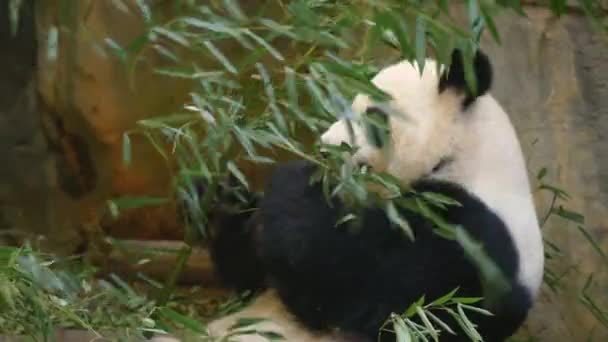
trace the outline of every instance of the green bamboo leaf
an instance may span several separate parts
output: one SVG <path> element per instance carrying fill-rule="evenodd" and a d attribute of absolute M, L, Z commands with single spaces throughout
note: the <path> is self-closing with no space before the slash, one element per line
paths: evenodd
<path fill-rule="evenodd" d="M 413 341 L 413 338 L 410 332 L 410 331 L 404 321 L 399 316 L 395 316 L 393 319 L 393 327 L 397 338 L 397 342 L 409 342 Z"/>
<path fill-rule="evenodd" d="M 211 53 L 224 67 L 227 71 L 233 74 L 237 74 L 238 73 L 235 67 L 222 52 L 210 41 L 207 40 L 203 42 L 203 43 Z"/>
<path fill-rule="evenodd" d="M 177 312 L 167 307 L 162 307 L 158 309 L 160 313 L 163 317 L 181 325 L 195 332 L 200 333 L 205 333 L 205 327 L 195 319 L 188 317 Z"/>
<path fill-rule="evenodd" d="M 269 103 L 268 104 L 271 110 L 277 124 L 279 128 L 283 131 L 287 131 L 287 125 L 283 115 L 276 103 L 276 99 L 273 86 L 271 82 L 270 77 L 265 67 L 260 63 L 256 63 L 256 67 L 261 78 L 263 82 L 264 88 L 265 93 Z"/>
<path fill-rule="evenodd" d="M 270 341 L 277 341 L 286 340 L 283 335 L 280 334 L 275 332 L 269 331 L 261 331 L 263 332 L 258 332 L 258 336 L 259 335 Z"/>
<path fill-rule="evenodd" d="M 380 25 L 382 29 L 383 28 L 389 29 L 395 36 L 396 39 L 399 44 L 400 51 L 403 58 L 410 59 L 417 55 L 416 54 L 415 50 L 412 46 L 409 36 L 408 32 L 407 23 L 399 17 L 395 15 L 391 12 L 385 11 L 377 12 L 376 17 L 376 23 Z"/>
<path fill-rule="evenodd" d="M 132 148 L 130 139 L 129 135 L 126 131 L 123 135 L 122 153 L 123 157 L 123 164 L 127 167 L 131 166 L 132 158 Z"/>
<path fill-rule="evenodd" d="M 130 11 L 128 7 L 125 3 L 124 0 L 111 0 L 111 4 L 117 9 L 123 12 L 128 14 Z"/>
<path fill-rule="evenodd" d="M 327 98 L 315 80 L 310 77 L 306 77 L 305 83 L 309 93 L 313 98 L 315 100 L 312 104 L 319 106 L 328 113 L 333 113 L 332 107 L 329 103 Z"/>
<path fill-rule="evenodd" d="M 9 12 L 9 16 L 10 28 L 12 35 L 16 35 L 19 23 L 19 14 L 21 7 L 23 3 L 23 0 L 9 0 L 8 2 Z"/>
<path fill-rule="evenodd" d="M 560 17 L 564 14 L 566 13 L 567 4 L 567 0 L 551 0 L 549 6 L 550 4 L 550 8 L 554 14 L 558 17 Z"/>
<path fill-rule="evenodd" d="M 297 26 L 301 26 L 306 27 L 306 26 L 313 27 L 318 27 L 320 20 L 319 16 L 309 7 L 309 1 L 305 0 L 295 0 L 288 3 L 288 9 L 291 15 L 292 15 Z"/>
<path fill-rule="evenodd" d="M 601 258 L 604 263 L 608 266 L 608 255 L 603 249 L 597 242 L 595 238 L 591 236 L 589 232 L 583 227 L 579 225 L 577 227 L 578 230 L 592 246 Z"/>
<path fill-rule="evenodd" d="M 443 230 L 446 235 L 453 235 L 454 226 L 446 221 L 443 217 L 430 208 L 425 202 L 425 201 L 419 198 L 416 198 L 415 201 L 417 212 L 418 212 L 428 219 L 435 225 L 440 229 L 436 232 L 439 232 L 439 230 Z"/>
<path fill-rule="evenodd" d="M 439 0 L 438 2 L 438 6 L 442 13 L 449 15 L 449 0 Z"/>
<path fill-rule="evenodd" d="M 153 48 L 161 55 L 165 57 L 174 62 L 178 62 L 180 61 L 177 55 L 170 50 L 163 46 L 159 44 L 153 44 Z M 156 69 L 155 72 L 157 71 Z"/>
<path fill-rule="evenodd" d="M 108 37 L 104 40 L 106 44 L 115 54 L 123 63 L 127 64 L 128 60 L 128 53 L 117 43 L 112 39 Z"/>
<path fill-rule="evenodd" d="M 141 12 L 143 18 L 146 25 L 151 25 L 153 22 L 152 12 L 145 0 L 135 0 L 136 3 Z"/>
<path fill-rule="evenodd" d="M 546 167 L 543 167 L 538 173 L 536 178 L 540 181 L 541 180 L 546 176 L 547 172 L 548 172 Z"/>
<path fill-rule="evenodd" d="M 438 298 L 432 302 L 426 305 L 430 308 L 430 307 L 441 306 L 443 305 L 452 299 L 454 295 L 458 290 L 460 288 L 455 288 L 455 289 L 445 295 L 442 296 Z"/>
<path fill-rule="evenodd" d="M 439 342 L 437 331 L 430 321 L 422 307 L 418 306 L 416 310 L 417 315 L 419 316 L 427 330 L 427 331 L 431 336 L 435 342 Z"/>
<path fill-rule="evenodd" d="M 493 38 L 498 44 L 502 44 L 499 32 L 494 21 L 493 9 L 490 4 L 482 1 L 480 4 L 480 8 L 483 20 L 483 21 L 487 26 L 491 33 Z M 481 29 L 478 35 L 481 36 Z"/>
<path fill-rule="evenodd" d="M 107 203 L 106 201 L 108 209 L 110 212 L 111 217 L 115 219 L 119 217 L 120 215 L 120 211 L 117 205 L 112 201 L 108 200 Z"/>
<path fill-rule="evenodd" d="M 338 220 L 335 225 L 337 227 L 349 221 L 354 220 L 358 217 L 350 212 L 349 214 L 345 215 Z"/>
<path fill-rule="evenodd" d="M 483 298 L 479 297 L 454 297 L 450 300 L 456 303 L 467 304 L 472 304 L 480 302 Z"/>
<path fill-rule="evenodd" d="M 58 44 L 59 34 L 58 30 L 56 26 L 52 26 L 51 28 L 50 26 L 47 36 L 47 59 L 50 61 L 54 61 L 57 59 L 58 55 Z"/>
<path fill-rule="evenodd" d="M 475 323 L 474 325 L 467 316 L 464 311 L 462 307 L 462 305 L 458 304 L 457 307 L 457 311 L 459 316 L 462 321 L 464 330 L 471 340 L 476 341 L 483 341 L 483 340 L 475 328 Z"/>
<path fill-rule="evenodd" d="M 410 240 L 412 241 L 416 240 L 412 229 L 407 220 L 402 217 L 399 213 L 395 206 L 395 205 L 392 201 L 388 201 L 387 206 L 387 215 L 391 221 L 399 226 Z"/>
<path fill-rule="evenodd" d="M 267 319 L 263 318 L 253 318 L 245 317 L 237 320 L 229 329 L 231 331 L 239 329 L 246 327 L 248 327 L 267 321 Z"/>
<path fill-rule="evenodd" d="M 189 25 L 193 27 L 218 33 L 222 33 L 227 34 L 232 29 L 224 25 L 220 22 L 212 22 L 206 21 L 193 17 L 185 17 L 180 19 L 181 23 Z"/>
<path fill-rule="evenodd" d="M 247 19 L 245 15 L 241 9 L 238 3 L 238 1 L 232 0 L 223 0 L 223 3 L 224 7 L 231 16 L 239 21 L 246 21 Z"/>
<path fill-rule="evenodd" d="M 356 91 L 370 95 L 374 100 L 382 102 L 387 101 L 391 99 L 390 95 L 378 88 L 370 79 L 368 75 L 358 72 L 357 68 L 351 64 L 337 58 L 330 56 L 334 62 L 328 62 L 318 63 L 322 67 L 333 74 L 348 78 L 349 84 L 354 87 Z"/>
<path fill-rule="evenodd" d="M 386 176 L 385 174 L 371 173 L 370 176 L 371 181 L 375 182 L 383 186 L 388 190 L 390 194 L 394 196 L 398 196 L 401 192 L 401 189 L 398 182 L 396 182 L 392 179 L 387 177 Z"/>
<path fill-rule="evenodd" d="M 18 291 L 14 285 L 9 281 L 8 277 L 4 276 L 5 275 L 0 274 L 0 303 L 2 303 L 11 309 L 15 309 L 16 307 L 15 299 L 18 293 Z"/>
<path fill-rule="evenodd" d="M 166 198 L 152 197 L 148 197 L 145 196 L 141 197 L 122 197 L 111 200 L 119 209 L 130 209 L 164 204 L 170 201 Z"/>
<path fill-rule="evenodd" d="M 230 161 L 226 164 L 228 169 L 239 181 L 243 185 L 248 189 L 249 189 L 249 185 L 244 175 L 239 169 L 234 162 Z"/>
<path fill-rule="evenodd" d="M 553 193 L 559 197 L 557 198 L 565 199 L 569 199 L 570 197 L 570 195 L 568 193 L 561 189 L 555 186 L 553 186 L 546 184 L 541 184 L 539 187 L 539 189 L 551 191 Z"/>
<path fill-rule="evenodd" d="M 160 26 L 159 26 L 152 28 L 152 32 L 165 37 L 170 40 L 179 44 L 186 47 L 190 47 L 190 43 L 188 39 L 179 33 L 172 31 Z"/>
<path fill-rule="evenodd" d="M 470 24 L 470 28 L 472 33 L 473 42 L 477 48 L 479 45 L 480 40 L 485 24 L 483 18 L 479 13 L 479 6 L 477 0 L 467 0 L 468 15 Z"/>
<path fill-rule="evenodd" d="M 416 314 L 417 310 L 417 308 L 423 305 L 424 305 L 425 299 L 424 295 L 415 302 L 410 305 L 406 311 L 405 310 L 404 316 L 409 318 Z"/>
<path fill-rule="evenodd" d="M 452 206 L 457 206 L 461 208 L 462 204 L 455 200 L 449 197 L 439 193 L 431 192 L 422 192 L 421 195 L 428 200 L 433 203 L 446 204 Z"/>
<path fill-rule="evenodd" d="M 283 61 L 285 60 L 281 53 L 277 50 L 271 45 L 269 44 L 267 40 L 259 36 L 250 30 L 248 29 L 244 29 L 243 31 L 246 35 L 250 37 L 256 42 L 270 53 L 273 57 L 279 61 Z"/>
<path fill-rule="evenodd" d="M 580 224 L 584 224 L 585 220 L 585 216 L 581 214 L 564 208 L 563 206 L 558 206 L 560 207 L 554 208 L 552 209 L 552 213 L 553 213 L 567 220 Z"/>
<path fill-rule="evenodd" d="M 426 20 L 421 16 L 416 17 L 416 28 L 415 45 L 416 61 L 419 68 L 420 74 L 422 74 L 425 65 L 426 53 Z"/>
<path fill-rule="evenodd" d="M 487 295 L 485 299 L 487 303 L 493 303 L 501 297 L 505 293 L 511 290 L 511 286 L 502 270 L 498 266 L 494 260 L 488 255 L 482 244 L 475 239 L 462 227 L 458 225 L 455 229 L 456 239 L 463 249 L 467 257 L 475 264 L 481 275 L 481 280 L 484 291 Z"/>
<path fill-rule="evenodd" d="M 292 26 L 279 24 L 275 21 L 271 19 L 266 18 L 262 18 L 257 20 L 264 26 L 275 32 L 285 36 L 291 39 L 292 39 L 296 40 L 300 38 L 293 32 L 292 33 L 293 28 Z"/>
<path fill-rule="evenodd" d="M 522 1 L 520 0 L 499 0 L 496 2 L 500 5 L 511 9 L 521 16 L 526 16 L 526 14 L 522 6 Z"/>
<path fill-rule="evenodd" d="M 457 335 L 456 334 L 452 328 L 446 323 L 440 319 L 430 311 L 427 311 L 426 314 L 437 324 L 445 331 L 453 335 Z"/>
<path fill-rule="evenodd" d="M 495 315 L 491 312 L 487 310 L 474 306 L 463 304 L 459 305 L 464 309 L 465 309 L 479 313 L 485 316 L 493 316 Z"/>
<path fill-rule="evenodd" d="M 473 94 L 477 94 L 477 78 L 475 74 L 475 70 L 472 62 L 472 56 L 468 53 L 463 53 L 462 58 L 463 56 L 463 61 L 465 77 L 465 80 L 470 90 Z"/>

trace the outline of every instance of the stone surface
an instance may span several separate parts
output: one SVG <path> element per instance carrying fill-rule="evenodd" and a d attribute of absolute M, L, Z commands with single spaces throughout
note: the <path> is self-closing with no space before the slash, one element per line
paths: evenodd
<path fill-rule="evenodd" d="M 528 9 L 529 19 L 507 15 L 496 20 L 502 34 L 502 46 L 496 46 L 485 36 L 484 46 L 493 59 L 496 69 L 496 81 L 493 93 L 508 110 L 521 138 L 532 178 L 543 168 L 547 168 L 549 175 L 543 180 L 570 193 L 571 199 L 563 206 L 585 215 L 585 227 L 599 246 L 608 248 L 608 206 L 607 176 L 608 142 L 606 134 L 608 127 L 608 54 L 607 37 L 595 32 L 584 17 L 572 15 L 558 21 L 551 17 L 546 10 Z M 553 216 L 544 227 L 546 238 L 560 246 L 564 254 L 546 265 L 557 274 L 567 274 L 562 278 L 560 292 L 556 295 L 545 286 L 541 299 L 528 322 L 527 331 L 541 337 L 543 341 L 608 341 L 608 329 L 600 325 L 577 299 L 588 275 L 593 272 L 600 286 L 591 288 L 591 292 L 599 303 L 606 309 L 608 288 L 607 276 L 608 268 L 577 228 L 577 224 Z M 537 191 L 536 195 L 538 212 L 541 217 L 547 212 L 550 202 L 549 193 Z"/>
<path fill-rule="evenodd" d="M 0 167 L 0 242 L 4 239 L 11 241 L 10 236 L 22 237 L 22 233 L 43 234 L 48 235 L 55 245 L 78 245 L 78 235 L 67 212 L 61 204 L 62 195 L 51 176 L 52 168 L 52 160 L 40 123 L 35 77 L 37 62 L 37 49 L 35 36 L 34 9 L 31 1 L 24 1 L 16 37 L 9 31 L 8 6 L 0 6 L 0 41 L 3 47 L 11 47 L 0 50 L 0 113 L 0 149 L 2 153 L 2 167 Z"/>

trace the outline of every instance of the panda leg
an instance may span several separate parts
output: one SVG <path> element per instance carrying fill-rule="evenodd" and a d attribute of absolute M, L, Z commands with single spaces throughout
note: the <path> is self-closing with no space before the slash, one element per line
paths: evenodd
<path fill-rule="evenodd" d="M 262 320 L 240 329 L 252 332 L 248 334 L 238 335 L 230 338 L 230 341 L 239 342 L 268 342 L 269 340 L 262 334 L 271 332 L 282 336 L 284 341 L 297 342 L 370 342 L 340 334 L 330 333 L 321 334 L 313 332 L 306 328 L 294 319 L 283 304 L 275 291 L 270 289 L 265 291 L 256 298 L 249 306 L 238 312 L 216 320 L 208 324 L 208 332 L 211 337 L 218 338 L 224 337 L 232 333 L 231 327 L 242 319 L 249 319 L 254 318 Z M 253 330 L 258 333 L 252 333 Z"/>

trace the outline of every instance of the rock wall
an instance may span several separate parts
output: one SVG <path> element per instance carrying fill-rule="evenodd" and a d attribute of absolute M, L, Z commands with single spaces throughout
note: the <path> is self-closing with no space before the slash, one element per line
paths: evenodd
<path fill-rule="evenodd" d="M 78 245 L 78 236 L 70 222 L 69 216 L 59 209 L 62 195 L 51 176 L 53 160 L 49 152 L 40 122 L 36 85 L 37 51 L 33 1 L 24 1 L 16 34 L 10 31 L 8 7 L 6 3 L 0 6 L 0 42 L 4 48 L 0 52 L 0 109 L 0 148 L 2 152 L 2 167 L 0 167 L 0 241 L 7 240 L 11 242 L 14 237 L 19 237 L 25 232 L 37 235 L 42 234 L 55 238 L 53 242 L 60 245 L 68 242 Z"/>
<path fill-rule="evenodd" d="M 585 215 L 585 227 L 599 246 L 608 249 L 608 163 L 608 81 L 608 36 L 597 33 L 583 16 L 573 15 L 557 20 L 551 17 L 547 10 L 528 8 L 529 19 L 508 15 L 498 17 L 497 24 L 502 34 L 502 45 L 498 46 L 485 37 L 484 46 L 491 56 L 496 68 L 496 80 L 493 93 L 508 110 L 521 138 L 532 177 L 545 167 L 549 172 L 546 181 L 567 191 L 572 198 L 563 206 Z M 578 229 L 576 224 L 554 216 L 545 225 L 545 237 L 559 246 L 564 254 L 547 264 L 555 273 L 564 274 L 558 295 L 544 287 L 543 296 L 529 322 L 529 330 L 544 341 L 559 341 L 608 340 L 608 330 L 599 325 L 581 304 L 578 297 L 589 274 L 594 273 L 598 285 L 592 287 L 590 292 L 605 308 L 608 303 L 608 265 L 602 261 Z M 540 217 L 546 213 L 550 204 L 550 193 L 538 191 L 536 198 Z"/>
<path fill-rule="evenodd" d="M 58 0 L 48 0 L 38 5 L 38 44 L 41 52 L 38 56 L 38 87 L 43 103 L 55 111 L 67 133 L 77 136 L 77 151 L 82 157 L 83 183 L 92 185 L 81 194 L 72 197 L 74 201 L 91 200 L 92 202 L 118 196 L 171 196 L 171 163 L 164 160 L 146 138 L 140 135 L 131 135 L 132 161 L 128 167 L 123 164 L 123 133 L 134 128 L 138 120 L 167 114 L 182 108 L 184 101 L 188 100 L 192 81 L 164 76 L 154 72 L 154 68 L 174 66 L 173 62 L 152 48 L 144 48 L 139 54 L 136 64 L 125 64 L 109 46 L 107 38 L 127 50 L 132 43 L 142 39 L 144 24 L 140 10 L 133 0 L 125 1 L 128 12 L 109 1 L 82 2 L 73 9 L 75 13 L 62 14 Z M 175 220 L 175 205 L 171 203 L 166 205 L 127 210 L 123 212 L 118 220 L 104 220 L 104 229 L 117 237 L 148 239 L 169 238 L 182 239 L 182 228 Z M 156 22 L 165 22 L 175 15 L 173 1 L 148 1 Z M 219 64 L 215 59 L 186 52 L 177 45 L 168 45 L 181 60 L 191 60 L 208 67 Z M 242 164 L 241 170 L 258 185 L 269 170 Z M 59 27 L 58 56 L 48 59 L 49 31 Z M 229 58 L 244 53 L 235 41 L 219 46 Z M 255 2 L 242 2 L 244 11 L 254 10 Z M 75 178 L 59 171 L 59 180 Z M 68 30 L 78 30 L 74 36 L 67 34 Z M 72 187 L 66 180 L 64 189 Z"/>

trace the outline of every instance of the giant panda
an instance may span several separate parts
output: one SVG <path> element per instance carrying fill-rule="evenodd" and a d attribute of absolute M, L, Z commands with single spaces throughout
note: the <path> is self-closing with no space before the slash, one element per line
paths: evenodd
<path fill-rule="evenodd" d="M 227 209 L 215 219 L 220 228 L 212 235 L 210 249 L 218 274 L 237 289 L 257 289 L 262 292 L 242 310 L 211 322 L 208 327 L 211 336 L 223 336 L 242 318 L 262 318 L 249 328 L 263 332 L 274 331 L 289 341 L 395 341 L 395 335 L 378 333 L 390 313 L 401 313 L 422 296 L 431 301 L 457 288 L 460 296 L 489 298 L 492 294 L 485 293 L 479 269 L 459 243 L 434 233 L 431 223 L 413 211 L 402 211 L 415 235 L 414 242 L 393 225 L 382 207 L 370 205 L 360 212 L 357 231 L 349 230 L 349 222 L 336 223 L 345 204 L 338 197 L 326 202 L 321 183 L 310 181 L 316 165 L 303 161 L 292 161 L 278 166 L 271 177 L 262 197 L 256 200 L 257 211 L 250 217 Z M 481 302 L 494 316 L 474 316 L 478 329 L 485 341 L 503 341 L 521 326 L 538 293 L 542 279 L 544 263 L 543 244 L 520 143 L 508 116 L 500 105 L 489 93 L 493 78 L 491 62 L 483 52 L 477 51 L 472 62 L 478 91 L 472 93 L 467 86 L 461 51 L 454 50 L 449 68 L 437 68 L 436 61 L 427 58 L 422 73 L 418 64 L 405 61 L 383 68 L 371 81 L 390 96 L 390 101 L 378 102 L 363 94 L 355 96 L 351 109 L 355 116 L 350 130 L 344 120 L 336 121 L 321 137 L 321 143 L 328 145 L 348 144 L 357 147 L 351 161 L 391 175 L 418 193 L 433 192 L 455 199 L 460 204 L 446 207 L 442 214 L 448 222 L 463 227 L 469 235 L 478 241 L 508 281 L 509 289 L 491 302 Z M 373 125 L 363 125 L 362 116 L 371 113 L 382 116 L 387 124 L 387 139 L 374 139 Z M 441 333 L 439 341 L 469 341 L 456 324 L 450 324 L 457 334 Z M 265 341 L 268 335 L 252 333 L 233 337 L 235 341 Z M 454 323 L 447 314 L 441 319 Z"/>

